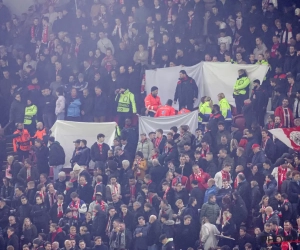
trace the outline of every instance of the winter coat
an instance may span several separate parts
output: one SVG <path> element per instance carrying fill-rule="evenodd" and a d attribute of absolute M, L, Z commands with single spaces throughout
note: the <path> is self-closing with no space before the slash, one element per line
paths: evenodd
<path fill-rule="evenodd" d="M 260 171 L 261 169 L 262 171 L 262 166 L 265 161 L 265 155 L 263 151 L 258 151 L 260 152 L 255 153 L 252 158 L 252 162 L 251 162 L 253 166 L 256 165 Z"/>
<path fill-rule="evenodd" d="M 179 249 L 186 250 L 190 247 L 193 248 L 195 245 L 196 240 L 199 238 L 198 233 L 197 227 L 193 226 L 195 225 L 191 223 L 192 224 L 187 225 L 181 224 L 178 229 L 177 234 L 178 237 L 175 238 L 175 242 L 178 238 L 178 240 L 177 244 Z M 185 240 L 182 240 L 183 239 Z"/>
<path fill-rule="evenodd" d="M 92 198 L 93 196 L 94 190 L 92 186 L 88 184 L 87 184 L 83 186 L 81 185 L 79 185 L 77 191 L 78 194 L 80 199 L 84 201 L 86 204 L 90 204 L 92 202 Z"/>
<path fill-rule="evenodd" d="M 11 165 L 11 167 L 10 174 L 12 175 L 12 179 L 11 180 L 12 184 L 16 184 L 17 182 L 17 176 L 20 171 L 22 167 L 21 163 L 20 163 L 16 160 L 15 159 Z"/>
<path fill-rule="evenodd" d="M 63 147 L 58 143 L 60 142 L 54 141 L 49 147 L 49 165 L 51 166 L 55 166 L 64 165 L 65 163 L 65 153 Z"/>
<path fill-rule="evenodd" d="M 218 218 L 220 213 L 220 209 L 218 205 L 217 204 L 210 201 L 206 202 L 208 203 L 204 203 L 201 209 L 200 215 L 200 219 L 201 221 L 203 217 L 206 217 L 209 221 L 210 223 L 215 224 L 217 219 Z"/>
<path fill-rule="evenodd" d="M 173 238 L 174 236 L 174 227 L 175 223 L 174 220 L 169 220 L 165 221 L 165 222 L 161 224 L 161 234 L 165 234 L 167 237 L 168 238 Z"/>
<path fill-rule="evenodd" d="M 10 208 L 6 205 L 1 209 L 0 207 L 0 227 L 4 229 L 8 224 L 8 218 L 10 214 Z"/>
<path fill-rule="evenodd" d="M 247 208 L 249 208 L 250 204 L 251 204 L 251 200 L 249 199 L 249 195 L 251 191 L 251 188 L 249 184 L 245 179 L 244 181 L 239 183 L 237 189 L 238 192 L 242 199 L 243 199 L 245 203 Z"/>
<path fill-rule="evenodd" d="M 217 246 L 217 239 L 215 235 L 215 234 L 219 235 L 220 233 L 216 227 L 216 226 L 212 224 L 207 222 L 208 223 L 203 224 L 201 228 L 201 234 L 200 232 L 201 237 L 200 240 L 203 244 L 204 250 L 208 250 Z"/>
<path fill-rule="evenodd" d="M 90 155 L 91 153 L 91 158 L 95 163 L 95 161 L 99 161 L 106 162 L 108 156 L 108 152 L 110 149 L 109 145 L 105 143 L 102 144 L 102 154 L 100 154 L 100 152 L 99 147 L 97 142 L 96 142 L 92 145 Z"/>
<path fill-rule="evenodd" d="M 148 234 L 147 238 L 147 242 L 148 246 L 151 246 L 155 244 L 158 244 L 159 240 L 159 236 L 161 235 L 161 230 L 160 225 L 158 220 L 155 220 L 153 223 L 149 224 Z"/>
<path fill-rule="evenodd" d="M 266 195 L 268 195 L 270 197 L 274 195 L 275 193 L 276 191 L 277 193 L 277 181 L 274 179 L 272 180 L 268 183 L 263 185 L 263 189 Z"/>
<path fill-rule="evenodd" d="M 187 79 L 179 79 L 179 82 L 178 80 L 177 84 L 174 97 L 174 101 L 180 100 L 178 101 L 180 102 L 189 102 L 193 100 L 193 98 L 198 98 L 198 87 L 194 79 L 190 77 L 185 78 Z"/>
<path fill-rule="evenodd" d="M 248 211 L 246 206 L 245 203 L 241 197 L 240 196 L 237 200 L 236 199 L 232 208 L 232 218 L 234 222 L 238 225 L 240 225 L 240 223 L 245 221 L 246 220 L 248 215 Z"/>
<path fill-rule="evenodd" d="M 71 98 L 68 103 L 67 114 L 68 117 L 80 117 L 80 112 L 81 102 L 79 98 Z"/>
<path fill-rule="evenodd" d="M 274 212 L 269 216 L 268 220 L 266 215 L 266 223 L 275 223 L 273 224 L 278 223 L 275 225 L 280 225 L 280 219 L 277 213 L 278 212 Z"/>
<path fill-rule="evenodd" d="M 137 150 L 135 151 L 140 151 L 142 152 L 145 159 L 148 159 L 152 151 L 153 147 L 154 147 L 152 142 L 148 138 L 144 141 L 139 141 L 137 146 Z"/>
<path fill-rule="evenodd" d="M 58 99 L 56 101 L 55 114 L 57 115 L 61 113 L 65 113 L 65 111 L 66 101 L 64 96 L 58 96 Z"/>
<path fill-rule="evenodd" d="M 46 206 L 43 204 L 37 204 L 33 206 L 31 212 L 31 218 L 33 218 L 33 223 L 36 224 L 40 224 L 38 225 L 45 224 L 43 225 L 48 224 L 49 220 L 49 218 Z"/>
<path fill-rule="evenodd" d="M 204 202 L 204 203 L 208 202 L 209 196 L 212 195 L 216 195 L 218 189 L 214 184 L 213 186 L 209 188 L 205 191 Z"/>
<path fill-rule="evenodd" d="M 83 97 L 81 101 L 82 101 L 81 110 L 82 111 L 84 111 L 84 116 L 88 116 L 93 114 L 93 106 L 94 106 L 92 97 L 89 94 L 87 97 Z"/>
<path fill-rule="evenodd" d="M 24 123 L 25 110 L 25 106 L 22 102 L 15 100 L 13 100 L 13 101 L 10 108 L 9 117 L 9 121 L 13 122 L 14 124 L 19 123 Z"/>
<path fill-rule="evenodd" d="M 294 180 L 292 180 L 289 185 L 289 191 L 288 195 L 289 201 L 293 204 L 298 204 L 299 199 L 298 195 L 300 195 L 300 183 L 298 183 Z"/>
<path fill-rule="evenodd" d="M 96 215 L 94 219 L 93 220 L 93 224 L 92 228 L 93 228 L 92 232 L 93 236 L 99 236 L 104 237 L 105 235 L 106 224 L 107 220 L 107 216 L 105 212 L 101 211 L 99 211 Z"/>
<path fill-rule="evenodd" d="M 30 228 L 23 230 L 24 239 L 23 239 L 22 243 L 25 244 L 31 243 L 37 236 L 37 230 L 36 226 L 32 224 Z"/>
<path fill-rule="evenodd" d="M 14 233 L 7 239 L 6 246 L 13 246 L 14 249 L 20 249 L 19 246 L 19 240 L 18 236 Z"/>
<path fill-rule="evenodd" d="M 180 138 L 179 136 L 179 140 L 177 144 L 178 149 L 179 153 L 183 153 L 184 149 L 184 144 L 187 143 L 191 144 L 192 142 L 192 134 L 189 131 L 185 132 Z"/>
<path fill-rule="evenodd" d="M 251 203 L 250 207 L 249 212 L 250 210 L 251 209 L 255 209 L 255 208 L 260 201 L 262 196 L 258 185 L 256 186 L 254 186 L 251 190 Z"/>
<path fill-rule="evenodd" d="M 98 96 L 95 96 L 94 98 L 93 113 L 94 117 L 106 116 L 106 111 L 108 107 L 108 100 L 106 96 L 107 95 L 102 94 Z"/>
<path fill-rule="evenodd" d="M 78 153 L 79 157 L 77 163 L 80 166 L 89 166 L 90 158 L 90 149 L 87 147 L 82 147 L 84 148 L 79 148 Z"/>
<path fill-rule="evenodd" d="M 35 154 L 36 152 L 36 160 L 37 158 L 36 165 L 39 172 L 40 173 L 44 173 L 48 174 L 49 172 L 49 167 L 48 160 L 49 150 L 47 146 L 42 145 L 41 147 L 36 149 Z"/>
<path fill-rule="evenodd" d="M 148 230 L 149 226 L 147 225 L 142 226 L 138 225 L 133 234 L 133 236 L 135 239 L 135 249 L 147 249 L 148 247 L 147 240 Z M 142 236 L 138 237 L 135 236 L 140 233 L 141 233 L 142 233 Z"/>
<path fill-rule="evenodd" d="M 27 184 L 28 180 L 27 179 L 27 169 L 24 167 L 23 167 L 18 174 L 17 179 L 18 177 L 18 181 L 24 184 Z M 39 179 L 39 175 L 38 170 L 34 167 L 32 167 L 31 170 L 31 175 L 30 180 L 33 181 L 37 181 Z"/>

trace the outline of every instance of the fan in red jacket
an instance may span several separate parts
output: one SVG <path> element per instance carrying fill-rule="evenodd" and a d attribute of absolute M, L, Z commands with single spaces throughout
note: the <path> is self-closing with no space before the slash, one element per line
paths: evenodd
<path fill-rule="evenodd" d="M 191 112 L 191 111 L 185 108 L 182 108 L 178 113 L 178 115 L 182 114 L 186 114 Z"/>
<path fill-rule="evenodd" d="M 275 110 L 274 114 L 275 116 L 279 116 L 282 123 L 285 128 L 289 128 L 294 126 L 294 118 L 292 110 L 288 107 L 289 103 L 288 99 L 284 98 L 282 102 L 282 106 L 277 107 Z"/>
<path fill-rule="evenodd" d="M 172 106 L 173 101 L 170 98 L 165 105 L 159 108 L 158 109 L 155 115 L 155 117 L 171 116 L 175 115 L 175 110 Z"/>
<path fill-rule="evenodd" d="M 189 187 L 188 183 L 188 179 L 187 177 L 182 175 L 181 173 L 181 169 L 177 168 L 176 167 L 174 174 L 175 176 L 172 181 L 172 187 L 175 188 L 175 186 L 179 183 L 181 183 L 183 187 L 187 188 Z"/>
<path fill-rule="evenodd" d="M 196 180 L 198 183 L 198 187 L 201 189 L 199 190 L 205 191 L 208 187 L 207 183 L 210 178 L 211 178 L 209 174 L 205 172 L 197 165 L 193 165 L 192 169 L 193 171 L 189 178 L 189 183 L 192 183 L 193 180 Z"/>

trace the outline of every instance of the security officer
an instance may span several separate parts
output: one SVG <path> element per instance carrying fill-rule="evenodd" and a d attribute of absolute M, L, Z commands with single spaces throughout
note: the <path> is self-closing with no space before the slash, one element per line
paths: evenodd
<path fill-rule="evenodd" d="M 246 72 L 244 69 L 240 69 L 238 72 L 239 76 L 237 79 L 235 84 L 234 87 L 233 98 L 234 96 L 237 112 L 239 114 L 241 114 L 243 105 L 244 105 L 244 101 L 249 98 L 249 90 L 250 80 L 247 76 Z"/>
<path fill-rule="evenodd" d="M 232 116 L 231 107 L 229 103 L 225 97 L 224 93 L 219 93 L 218 96 L 219 103 L 220 109 L 222 115 L 225 119 L 226 128 L 227 130 L 230 126 L 232 122 Z"/>
<path fill-rule="evenodd" d="M 194 107 L 194 102 L 198 97 L 198 87 L 194 79 L 188 76 L 185 70 L 181 70 L 180 73 L 180 77 L 178 82 L 177 83 L 176 89 L 174 97 L 174 103 L 175 105 L 178 99 L 179 103 L 179 111 L 183 108 L 187 108 L 188 110 L 192 111 Z"/>
<path fill-rule="evenodd" d="M 123 128 L 125 124 L 125 119 L 127 118 L 131 118 L 132 113 L 133 114 L 136 114 L 136 104 L 134 94 L 129 91 L 125 86 L 121 86 L 119 91 L 115 99 L 115 100 L 117 104 L 117 115 L 119 119 L 118 124 L 121 127 L 119 128 Z"/>

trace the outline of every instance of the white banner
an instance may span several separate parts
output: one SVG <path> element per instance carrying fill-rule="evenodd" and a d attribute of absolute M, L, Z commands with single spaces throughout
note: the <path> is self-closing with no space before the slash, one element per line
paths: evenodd
<path fill-rule="evenodd" d="M 80 122 L 62 121 L 60 120 L 55 123 L 51 129 L 52 133 L 51 136 L 54 136 L 56 141 L 58 141 L 65 151 L 66 156 L 65 167 L 71 167 L 70 160 L 72 156 L 74 150 L 74 146 L 73 141 L 79 139 L 83 139 L 87 140 L 87 146 L 90 148 L 97 140 L 97 136 L 100 132 L 105 135 L 105 142 L 110 146 L 112 146 L 115 135 L 115 128 L 116 124 L 115 122 L 99 123 L 90 123 Z"/>
<path fill-rule="evenodd" d="M 214 103 L 218 103 L 217 94 L 223 92 L 230 104 L 234 104 L 234 100 L 232 96 L 234 85 L 238 76 L 238 69 L 245 69 L 251 81 L 258 79 L 262 82 L 268 70 L 268 66 L 264 65 L 244 65 L 227 63 L 207 62 L 202 62 L 198 64 L 190 67 L 183 67 L 179 66 L 166 68 L 161 68 L 154 70 L 146 70 L 146 90 L 149 95 L 152 86 L 157 86 L 159 89 L 159 94 L 163 105 L 165 104 L 168 99 L 174 99 L 175 92 L 180 70 L 186 70 L 187 74 L 195 80 L 199 90 L 198 100 L 195 102 L 194 107 L 198 107 L 202 96 L 210 96 Z M 173 107 L 178 109 L 178 104 Z"/>
<path fill-rule="evenodd" d="M 171 131 L 170 130 L 171 127 L 174 126 L 180 127 L 182 125 L 188 125 L 190 129 L 190 130 L 193 134 L 198 126 L 198 111 L 194 111 L 187 114 L 176 115 L 174 116 L 162 117 L 156 118 L 143 116 L 139 117 L 139 133 L 146 133 L 147 135 L 151 132 L 155 132 L 157 129 L 161 129 L 165 132 L 163 133 L 166 134 Z"/>

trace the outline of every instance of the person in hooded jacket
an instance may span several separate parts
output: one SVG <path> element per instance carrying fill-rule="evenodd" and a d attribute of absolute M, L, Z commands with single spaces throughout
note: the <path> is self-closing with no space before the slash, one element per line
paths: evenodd
<path fill-rule="evenodd" d="M 212 194 L 213 195 L 210 195 L 207 203 L 204 203 L 201 209 L 200 215 L 200 219 L 201 221 L 203 217 L 206 217 L 209 221 L 210 223 L 215 224 L 216 224 L 217 219 L 219 216 L 220 211 L 220 207 L 217 205 L 216 200 L 216 196 Z"/>
<path fill-rule="evenodd" d="M 162 250 L 173 250 L 175 249 L 175 245 L 173 241 L 173 238 L 166 238 L 168 237 L 164 234 L 162 234 L 159 238 L 159 239 L 162 244 Z"/>
<path fill-rule="evenodd" d="M 263 189 L 266 195 L 268 195 L 270 197 L 274 195 L 277 190 L 277 181 L 276 181 L 274 176 L 272 175 L 267 175 L 265 178 L 265 182 L 263 186 Z"/>
<path fill-rule="evenodd" d="M 166 234 L 168 238 L 174 238 L 174 229 L 175 231 L 174 224 L 175 226 L 174 220 L 170 219 L 169 218 L 167 214 L 163 214 L 163 216 L 162 214 L 160 218 L 161 226 L 161 233 Z"/>
<path fill-rule="evenodd" d="M 82 104 L 81 102 L 78 94 L 76 88 L 72 88 L 70 96 L 66 101 L 67 111 L 67 115 L 66 119 L 69 121 L 80 121 L 81 119 L 80 112 L 81 104 Z"/>

